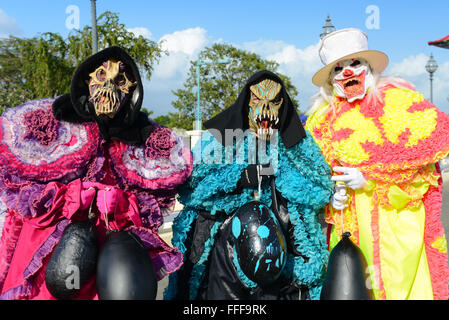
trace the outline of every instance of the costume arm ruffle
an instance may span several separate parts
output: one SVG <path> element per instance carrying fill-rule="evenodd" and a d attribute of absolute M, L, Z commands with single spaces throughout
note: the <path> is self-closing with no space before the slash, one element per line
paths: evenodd
<path fill-rule="evenodd" d="M 24 218 L 33 218 L 41 215 L 48 211 L 49 207 L 51 207 L 55 194 L 55 190 L 47 187 L 50 184 L 45 184 L 23 180 L 9 174 L 4 173 L 0 173 L 0 197 L 8 209 L 17 213 Z"/>
<path fill-rule="evenodd" d="M 300 206 L 306 206 L 318 210 L 326 205 L 334 191 L 334 183 L 330 180 L 331 176 L 331 171 L 322 154 L 318 146 L 313 139 L 310 133 L 306 130 L 306 137 L 293 147 L 288 149 L 280 153 L 280 159 L 279 168 L 276 174 L 276 186 L 283 196 L 291 202 Z M 282 144 L 281 148 L 284 148 Z"/>
<path fill-rule="evenodd" d="M 191 176 L 183 186 L 179 190 L 180 197 L 179 201 L 186 206 L 200 210 L 208 211 L 213 213 L 217 211 L 224 211 L 229 214 L 241 205 L 253 199 L 252 194 L 253 190 L 247 189 L 237 190 L 237 185 L 243 171 L 247 167 L 247 163 L 236 163 L 228 164 L 225 159 L 225 149 L 209 132 L 205 132 L 193 149 L 194 159 L 195 165 Z"/>
<path fill-rule="evenodd" d="M 141 188 L 149 190 L 173 190 L 186 181 L 192 171 L 193 161 L 191 152 L 184 142 L 182 137 L 176 135 L 168 128 L 154 124 L 154 128 L 144 145 L 129 145 L 117 140 L 112 140 L 109 147 L 109 151 L 115 172 L 123 185 Z"/>

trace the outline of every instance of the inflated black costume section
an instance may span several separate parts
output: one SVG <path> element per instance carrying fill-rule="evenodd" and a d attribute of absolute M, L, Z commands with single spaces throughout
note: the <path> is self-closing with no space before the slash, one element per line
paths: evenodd
<path fill-rule="evenodd" d="M 114 46 L 103 50 L 95 54 L 88 58 L 79 65 L 74 74 L 72 79 L 70 93 L 60 96 L 53 104 L 53 113 L 56 119 L 74 123 L 89 122 L 97 122 L 102 138 L 106 140 L 117 139 L 129 144 L 143 144 L 148 136 L 151 132 L 153 127 L 146 114 L 140 111 L 143 99 L 143 87 L 140 75 L 139 70 L 133 59 L 120 47 Z M 131 95 L 125 104 L 121 106 L 115 117 L 111 119 L 103 115 L 97 116 L 95 112 L 93 104 L 89 101 L 89 93 L 88 82 L 90 78 L 89 74 L 94 71 L 104 62 L 112 58 L 119 60 L 126 65 L 125 73 L 129 76 L 131 81 L 137 81 L 137 86 L 132 89 Z"/>
<path fill-rule="evenodd" d="M 47 265 L 45 272 L 45 280 L 47 288 L 52 295 L 58 299 L 69 299 L 75 297 L 77 294 L 95 273 L 98 253 L 98 245 L 94 227 L 90 220 L 73 222 L 67 226 Z"/>
<path fill-rule="evenodd" d="M 254 74 L 248 81 L 242 90 L 234 104 L 203 124 L 206 129 L 215 129 L 220 132 L 220 136 L 216 135 L 214 137 L 224 145 L 226 141 L 222 141 L 222 137 L 225 137 L 225 130 L 229 129 L 233 130 L 240 129 L 244 130 L 249 129 L 248 116 L 249 109 L 250 87 L 255 84 L 265 79 L 270 79 L 282 84 L 282 90 L 283 104 L 280 111 L 280 136 L 287 149 L 295 145 L 306 136 L 305 131 L 303 127 L 298 114 L 289 96 L 281 79 L 274 73 L 266 70 L 262 70 Z"/>
<path fill-rule="evenodd" d="M 342 239 L 334 248 L 330 254 L 327 272 L 325 282 L 323 286 L 320 299 L 323 300 L 373 300 L 372 291 L 366 287 L 367 280 L 367 264 L 362 252 L 350 239 L 350 233 L 344 233 Z"/>
<path fill-rule="evenodd" d="M 282 273 L 276 281 L 251 288 L 244 283 L 238 274 L 234 262 L 234 249 L 236 244 L 236 240 L 232 230 L 232 225 L 233 217 L 229 217 L 223 224 L 217 237 L 215 245 L 209 261 L 210 265 L 210 271 L 207 276 L 200 289 L 198 299 L 203 300 L 288 300 L 307 299 L 308 295 L 308 288 L 297 286 L 292 279 L 286 279 Z M 178 299 L 186 299 L 186 296 L 181 294 Z M 180 284 L 181 288 L 184 285 Z"/>
<path fill-rule="evenodd" d="M 152 262 L 148 252 L 144 247 L 139 237 L 131 232 L 120 231 L 109 234 L 101 250 L 98 261 L 97 270 L 97 287 L 99 299 L 104 300 L 155 300 L 157 293 L 157 281 Z"/>
<path fill-rule="evenodd" d="M 232 220 L 232 230 L 233 234 L 236 239 L 235 245 L 238 263 L 246 276 L 251 280 L 262 286 L 273 282 L 278 278 L 285 265 L 287 258 L 286 241 L 275 216 L 266 205 L 258 201 L 252 201 L 242 206 L 235 214 Z"/>

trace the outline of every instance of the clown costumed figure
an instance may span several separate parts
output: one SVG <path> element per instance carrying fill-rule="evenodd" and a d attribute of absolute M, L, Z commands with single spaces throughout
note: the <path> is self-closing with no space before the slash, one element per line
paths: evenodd
<path fill-rule="evenodd" d="M 180 189 L 180 201 L 185 207 L 175 219 L 173 226 L 173 245 L 183 251 L 184 263 L 180 270 L 169 277 L 169 285 L 165 292 L 165 299 L 212 299 L 319 299 L 325 264 L 328 257 L 325 237 L 318 219 L 318 213 L 330 200 L 334 187 L 330 174 L 330 170 L 312 137 L 304 130 L 297 113 L 281 79 L 270 71 L 259 71 L 250 78 L 233 105 L 205 123 L 207 130 L 194 148 L 194 169 L 190 178 Z"/>
<path fill-rule="evenodd" d="M 325 66 L 314 75 L 313 83 L 320 87 L 320 93 L 312 106 L 306 127 L 319 145 L 326 160 L 333 169 L 333 180 L 339 185 L 344 182 L 346 192 L 334 194 L 330 205 L 326 207 L 325 219 L 329 224 L 329 243 L 331 251 L 344 232 L 350 232 L 352 241 L 362 250 L 368 266 L 366 272 L 370 277 L 371 285 L 376 299 L 448 299 L 448 282 L 449 278 L 446 241 L 440 217 L 442 193 L 442 182 L 438 164 L 449 153 L 449 117 L 429 102 L 406 81 L 380 75 L 389 62 L 385 53 L 368 49 L 367 37 L 361 30 L 350 28 L 333 32 L 322 39 L 319 54 Z"/>
<path fill-rule="evenodd" d="M 2 213 L 5 217 L 0 246 L 0 299 L 155 299 L 158 280 L 179 268 L 182 262 L 182 254 L 164 242 L 158 234 L 158 229 L 173 203 L 177 188 L 190 174 L 193 166 L 190 150 L 184 146 L 182 138 L 176 136 L 168 129 L 150 121 L 140 109 L 143 97 L 143 87 L 137 66 L 131 57 L 120 47 L 110 47 L 88 58 L 77 68 L 72 79 L 70 93 L 59 97 L 32 101 L 5 111 L 0 119 L 0 197 L 2 201 Z"/>

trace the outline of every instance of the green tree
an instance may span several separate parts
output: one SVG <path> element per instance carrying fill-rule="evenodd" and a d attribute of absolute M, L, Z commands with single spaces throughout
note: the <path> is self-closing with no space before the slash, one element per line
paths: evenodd
<path fill-rule="evenodd" d="M 92 30 L 90 26 L 86 26 L 81 30 L 75 30 L 65 39 L 58 34 L 49 32 L 32 38 L 25 38 L 11 37 L 0 40 L 0 111 L 7 107 L 12 107 L 23 103 L 28 100 L 49 97 L 54 97 L 69 92 L 71 79 L 74 71 L 79 64 L 93 53 L 91 39 Z M 97 20 L 99 50 L 115 45 L 121 46 L 134 58 L 145 78 L 150 79 L 154 65 L 164 53 L 159 44 L 142 36 L 137 36 L 133 33 L 126 30 L 125 26 L 119 22 L 118 14 L 107 11 L 99 16 Z"/>
<path fill-rule="evenodd" d="M 278 74 L 283 81 L 295 105 L 299 105 L 296 99 L 298 92 L 288 77 L 277 72 L 279 64 L 273 61 L 263 59 L 257 54 L 236 48 L 228 44 L 215 44 L 210 47 L 204 49 L 201 53 L 201 60 L 209 60 L 213 61 L 223 59 L 230 59 L 232 63 L 224 64 L 213 64 L 201 67 L 201 95 L 200 99 L 202 111 L 203 120 L 210 118 L 227 108 L 237 99 L 238 95 L 249 78 L 258 71 L 266 69 Z M 177 99 L 171 103 L 183 116 L 178 120 L 175 120 L 180 117 L 176 114 L 169 114 L 169 123 L 185 129 L 191 130 L 193 127 L 197 102 L 197 76 L 196 61 L 191 61 L 188 77 L 183 86 L 184 87 L 173 92 Z"/>
<path fill-rule="evenodd" d="M 169 113 L 165 115 L 161 115 L 152 119 L 155 122 L 161 125 L 165 126 L 169 128 L 176 128 L 190 130 L 192 129 L 192 121 L 193 121 L 190 117 L 186 117 L 182 112 L 169 112 Z"/>
<path fill-rule="evenodd" d="M 152 74 L 153 66 L 165 52 L 161 48 L 160 44 L 146 38 L 141 35 L 137 36 L 126 29 L 125 25 L 120 23 L 118 14 L 107 11 L 98 17 L 97 22 L 98 44 L 99 50 L 112 46 L 121 46 L 132 56 L 144 76 L 149 80 Z M 77 30 L 71 35 L 67 39 L 70 55 L 74 58 L 76 66 L 92 54 L 92 27 L 86 26 L 81 30 Z"/>

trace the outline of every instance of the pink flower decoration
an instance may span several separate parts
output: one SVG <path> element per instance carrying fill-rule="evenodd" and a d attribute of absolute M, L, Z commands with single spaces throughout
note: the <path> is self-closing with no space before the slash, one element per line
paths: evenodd
<path fill-rule="evenodd" d="M 172 135 L 171 130 L 168 128 L 158 126 L 154 128 L 154 129 L 146 141 L 145 146 L 146 146 L 145 153 L 146 156 L 151 159 L 164 158 L 169 158 L 172 150 L 176 142 Z"/>
<path fill-rule="evenodd" d="M 33 111 L 27 112 L 24 116 L 23 124 L 25 124 L 26 130 L 25 134 L 23 138 L 26 139 L 37 140 L 42 145 L 47 146 L 56 140 L 58 136 L 58 130 L 59 124 L 57 120 L 53 117 L 51 110 L 46 111 L 42 109 L 38 109 Z"/>

